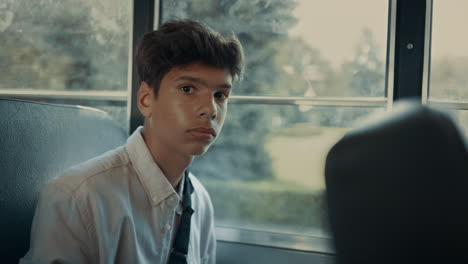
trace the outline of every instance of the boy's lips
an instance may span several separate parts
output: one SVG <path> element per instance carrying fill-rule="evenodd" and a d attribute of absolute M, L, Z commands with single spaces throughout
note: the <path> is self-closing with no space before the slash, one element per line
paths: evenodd
<path fill-rule="evenodd" d="M 216 137 L 216 133 L 214 129 L 209 127 L 198 127 L 196 128 L 190 129 L 189 132 L 198 137 L 209 139 Z"/>

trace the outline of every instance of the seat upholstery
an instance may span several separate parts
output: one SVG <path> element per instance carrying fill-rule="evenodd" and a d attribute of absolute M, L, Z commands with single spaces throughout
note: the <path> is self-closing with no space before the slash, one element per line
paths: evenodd
<path fill-rule="evenodd" d="M 330 224 L 335 240 L 338 263 L 383 263 L 468 263 L 468 154 L 462 135 L 448 115 L 417 103 L 407 101 L 396 104 L 392 112 L 372 117 L 363 125 L 347 134 L 332 148 L 327 157 L 325 173 Z"/>
<path fill-rule="evenodd" d="M 4 99 L 0 99 L 0 230 L 1 263 L 16 263 L 27 251 L 29 247 L 30 230 L 38 195 L 45 183 L 56 176 L 66 168 L 82 162 L 125 143 L 127 136 L 126 132 L 104 112 L 97 109 Z"/>

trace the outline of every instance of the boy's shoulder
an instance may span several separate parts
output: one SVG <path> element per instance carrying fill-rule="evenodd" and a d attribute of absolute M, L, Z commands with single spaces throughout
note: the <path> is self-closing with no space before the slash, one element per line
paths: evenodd
<path fill-rule="evenodd" d="M 90 183 L 98 181 L 106 181 L 109 176 L 116 175 L 116 170 L 122 170 L 129 162 L 129 158 L 124 146 L 120 146 L 115 149 L 111 150 L 93 158 L 82 163 L 71 167 L 67 169 L 56 178 L 50 181 L 48 185 L 60 186 L 71 192 L 75 192 L 84 185 L 89 186 Z"/>

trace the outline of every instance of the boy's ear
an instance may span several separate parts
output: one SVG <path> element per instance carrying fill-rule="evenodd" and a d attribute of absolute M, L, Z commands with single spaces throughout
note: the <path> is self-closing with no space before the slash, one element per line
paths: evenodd
<path fill-rule="evenodd" d="M 153 93 L 152 89 L 147 83 L 143 81 L 140 86 L 137 95 L 137 103 L 139 110 L 144 117 L 148 117 L 151 116 L 151 112 L 152 100 Z"/>

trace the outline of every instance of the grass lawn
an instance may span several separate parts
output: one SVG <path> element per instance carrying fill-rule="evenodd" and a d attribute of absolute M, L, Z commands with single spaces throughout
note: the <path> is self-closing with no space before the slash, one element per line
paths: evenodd
<path fill-rule="evenodd" d="M 295 184 L 313 189 L 324 189 L 324 168 L 326 156 L 331 147 L 342 137 L 347 130 L 346 128 L 328 127 L 315 127 L 304 124 L 296 124 L 296 125 L 281 132 L 274 136 L 270 137 L 265 147 L 272 159 L 272 165 L 275 178 L 280 182 Z"/>

